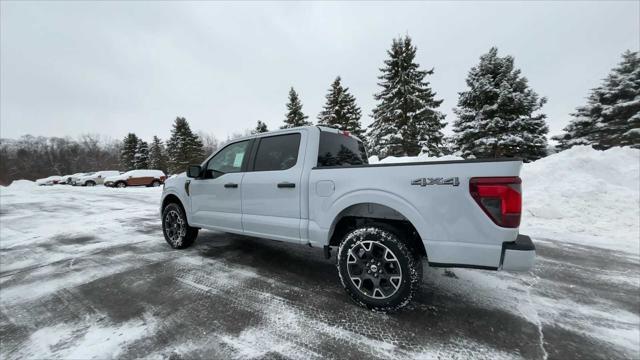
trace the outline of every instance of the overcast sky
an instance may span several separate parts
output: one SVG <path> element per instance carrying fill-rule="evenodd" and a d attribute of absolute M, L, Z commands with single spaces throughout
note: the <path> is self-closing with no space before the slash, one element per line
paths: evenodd
<path fill-rule="evenodd" d="M 424 69 L 435 67 L 435 74 L 428 79 L 443 102 L 441 109 L 452 124 L 458 92 L 464 90 L 466 73 L 491 46 L 497 46 L 501 55 L 511 54 L 534 90 L 549 100 L 544 109 L 553 135 L 562 130 L 575 106 L 583 104 L 589 89 L 599 84 L 626 49 L 637 51 L 640 43 L 640 2 L 453 2 L 298 3 L 148 2 L 0 2 L 0 137 L 15 138 L 24 134 L 52 136 L 75 136 L 85 133 L 97 133 L 117 139 L 132 131 L 149 140 L 154 134 L 166 139 L 176 115 L 186 117 L 194 130 L 202 130 L 220 139 L 254 126 L 257 120 L 264 120 L 271 129 L 281 126 L 290 85 L 300 93 L 304 112 L 315 121 L 330 83 L 339 74 L 362 108 L 364 125 L 370 125 L 377 77 L 393 38 L 409 33 L 418 49 L 417 60 Z"/>

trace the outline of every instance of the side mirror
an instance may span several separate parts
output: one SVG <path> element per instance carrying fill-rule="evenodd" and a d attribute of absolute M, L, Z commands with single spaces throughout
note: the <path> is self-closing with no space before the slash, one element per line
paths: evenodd
<path fill-rule="evenodd" d="M 190 178 L 196 178 L 200 177 L 202 170 L 201 166 L 197 165 L 191 165 L 187 170 L 187 176 Z"/>

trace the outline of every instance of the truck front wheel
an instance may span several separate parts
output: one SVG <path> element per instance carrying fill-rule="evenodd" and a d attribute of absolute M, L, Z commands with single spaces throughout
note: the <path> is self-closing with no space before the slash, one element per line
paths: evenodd
<path fill-rule="evenodd" d="M 342 284 L 346 291 L 356 303 L 369 309 L 386 312 L 399 310 L 409 303 L 422 282 L 422 264 L 419 256 L 414 252 L 401 239 L 397 230 L 384 224 L 365 225 L 346 234 L 339 247 L 337 267 Z"/>
<path fill-rule="evenodd" d="M 195 228 L 188 225 L 186 217 L 181 206 L 175 203 L 170 203 L 163 209 L 162 216 L 162 222 L 164 238 L 171 247 L 175 249 L 183 249 L 192 245 L 198 234 L 198 228 Z"/>

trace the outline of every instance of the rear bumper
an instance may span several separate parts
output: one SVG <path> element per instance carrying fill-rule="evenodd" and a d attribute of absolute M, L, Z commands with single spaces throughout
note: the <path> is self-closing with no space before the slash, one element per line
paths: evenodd
<path fill-rule="evenodd" d="M 507 271 L 528 271 L 533 267 L 535 260 L 536 253 L 535 250 L 535 246 L 529 236 L 523 235 L 518 235 L 517 239 L 513 242 L 508 242 L 503 244 L 501 257 L 500 268 Z"/>

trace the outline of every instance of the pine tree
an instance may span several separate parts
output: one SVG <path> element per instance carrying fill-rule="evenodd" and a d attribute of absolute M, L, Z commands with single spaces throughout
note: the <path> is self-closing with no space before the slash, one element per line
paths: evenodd
<path fill-rule="evenodd" d="M 435 156 L 442 155 L 443 130 L 446 125 L 444 121 L 444 114 L 436 110 L 443 101 L 435 99 L 436 93 L 431 90 L 429 82 L 424 80 L 427 75 L 432 75 L 434 70 L 421 70 L 415 60 L 417 48 L 413 46 L 410 36 L 404 38 L 394 39 L 390 50 L 388 51 L 389 59 L 384 62 L 385 66 L 380 69 L 382 73 L 379 77 L 382 90 L 373 96 L 379 103 L 373 111 L 373 122 L 369 127 L 369 147 L 372 153 L 381 157 L 392 156 L 414 156 L 422 152 Z"/>
<path fill-rule="evenodd" d="M 263 122 L 260 120 L 258 120 L 255 128 L 252 132 L 252 134 L 264 133 L 269 131 L 267 127 L 267 124 Z"/>
<path fill-rule="evenodd" d="M 138 137 L 133 133 L 129 133 L 123 140 L 120 155 L 120 161 L 122 170 L 127 171 L 135 168 L 135 155 L 137 150 L 138 142 Z"/>
<path fill-rule="evenodd" d="M 289 103 L 286 105 L 288 110 L 284 121 L 285 125 L 280 128 L 290 128 L 295 127 L 312 125 L 312 123 L 305 120 L 309 117 L 302 112 L 302 104 L 299 99 L 298 95 L 292 86 L 289 93 Z"/>
<path fill-rule="evenodd" d="M 528 162 L 546 156 L 548 128 L 545 121 L 546 114 L 535 114 L 546 102 L 546 98 L 540 98 L 536 92 L 529 88 L 527 79 L 521 75 L 521 71 L 514 68 L 514 60 L 512 56 L 499 57 L 497 48 L 493 47 L 488 53 L 481 56 L 479 64 L 471 69 L 466 80 L 469 90 L 459 93 L 458 107 L 453 110 L 459 118 L 454 122 L 455 142 L 457 150 L 465 157 L 489 158 L 502 157 L 519 157 Z"/>
<path fill-rule="evenodd" d="M 349 93 L 349 89 L 342 86 L 339 75 L 334 81 L 326 96 L 326 103 L 318 116 L 318 124 L 331 126 L 348 131 L 357 137 L 362 138 L 364 132 L 361 127 L 360 121 L 361 115 L 361 111 L 357 104 L 354 96 Z"/>
<path fill-rule="evenodd" d="M 571 114 L 573 118 L 569 124 L 564 129 L 565 133 L 552 138 L 560 143 L 557 148 L 563 150 L 575 145 L 591 144 L 595 149 L 606 149 L 616 146 L 629 146 L 640 149 L 640 59 L 637 52 L 627 50 L 622 56 L 622 60 L 602 82 L 600 86 L 592 90 L 585 105 L 577 108 L 575 112 Z"/>
<path fill-rule="evenodd" d="M 171 137 L 167 144 L 167 149 L 169 160 L 169 173 L 177 173 L 185 171 L 190 164 L 199 164 L 204 158 L 203 146 L 202 142 L 198 136 L 192 132 L 186 119 L 182 117 L 177 117 L 173 126 Z"/>
<path fill-rule="evenodd" d="M 143 139 L 139 139 L 137 144 L 134 164 L 136 169 L 147 169 L 148 167 L 149 154 L 148 143 L 142 140 Z"/>
<path fill-rule="evenodd" d="M 167 172 L 167 162 L 166 151 L 163 143 L 161 139 L 156 136 L 154 136 L 151 144 L 149 150 L 149 159 L 148 164 L 150 169 L 163 170 L 161 171 Z"/>

